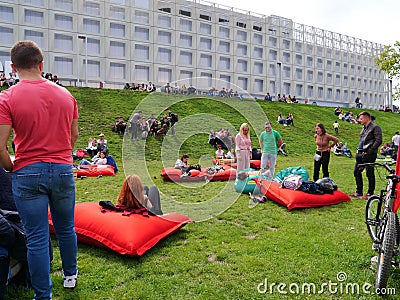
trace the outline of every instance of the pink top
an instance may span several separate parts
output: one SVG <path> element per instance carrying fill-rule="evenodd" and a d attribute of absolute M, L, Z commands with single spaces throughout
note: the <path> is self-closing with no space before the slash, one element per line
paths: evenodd
<path fill-rule="evenodd" d="M 239 133 L 238 133 L 235 138 L 235 144 L 236 146 L 235 150 L 246 150 L 250 151 L 251 147 L 251 139 L 246 136 L 242 135 Z"/>
<path fill-rule="evenodd" d="M 15 171 L 35 162 L 49 162 L 67 164 L 72 164 L 71 128 L 73 119 L 78 119 L 78 112 L 76 100 L 66 89 L 55 84 L 46 79 L 40 80 L 21 80 L 19 83 L 0 93 L 0 124 L 7 125 L 11 125 L 15 133 L 14 140 L 16 151 L 13 170 Z"/>

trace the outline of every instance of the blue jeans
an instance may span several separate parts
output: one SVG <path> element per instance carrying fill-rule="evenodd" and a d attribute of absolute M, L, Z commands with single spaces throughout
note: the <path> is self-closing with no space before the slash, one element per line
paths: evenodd
<path fill-rule="evenodd" d="M 76 257 L 77 255 L 77 239 L 74 226 L 75 186 L 72 169 L 72 165 L 38 162 L 27 166 L 17 171 L 12 174 L 13 193 L 17 208 L 26 231 L 28 255 L 28 261 L 31 279 L 35 294 L 35 299 L 51 299 L 52 284 L 50 276 L 49 236 L 48 213 L 49 205 L 58 241 L 62 262 L 62 267 L 64 275 L 69 276 L 77 273 Z"/>
<path fill-rule="evenodd" d="M 273 178 L 274 174 L 276 161 L 277 157 L 277 154 L 269 153 L 264 153 L 263 151 L 261 158 L 261 169 L 266 169 L 267 164 L 268 160 L 270 162 L 269 169 L 271 174 L 271 178 Z"/>

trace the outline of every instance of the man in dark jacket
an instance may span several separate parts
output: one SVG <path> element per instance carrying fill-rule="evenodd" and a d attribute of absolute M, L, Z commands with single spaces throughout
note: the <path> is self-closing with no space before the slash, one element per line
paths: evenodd
<path fill-rule="evenodd" d="M 375 185 L 375 181 L 374 166 L 358 166 L 361 164 L 370 163 L 374 163 L 377 157 L 377 153 L 382 142 L 382 131 L 380 127 L 373 122 L 372 122 L 370 113 L 364 111 L 359 114 L 358 118 L 358 122 L 363 125 L 363 127 L 360 133 L 360 140 L 357 151 L 356 158 L 356 162 L 354 170 L 354 175 L 356 183 L 356 192 L 349 196 L 361 198 L 367 200 L 369 196 L 374 195 Z M 368 193 L 363 197 L 363 186 L 362 171 L 366 168 L 366 174 L 368 181 Z"/>

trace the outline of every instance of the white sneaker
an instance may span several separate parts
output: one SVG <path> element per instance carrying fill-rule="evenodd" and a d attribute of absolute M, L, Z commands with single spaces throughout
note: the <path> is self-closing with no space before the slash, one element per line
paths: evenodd
<path fill-rule="evenodd" d="M 77 279 L 78 275 L 78 271 L 75 275 L 67 276 L 63 276 L 64 283 L 63 284 L 64 288 L 68 288 L 72 289 L 76 287 Z"/>

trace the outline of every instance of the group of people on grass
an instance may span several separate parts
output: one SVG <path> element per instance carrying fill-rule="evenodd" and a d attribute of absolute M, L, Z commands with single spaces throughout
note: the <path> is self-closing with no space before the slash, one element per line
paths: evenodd
<path fill-rule="evenodd" d="M 175 131 L 174 126 L 178 121 L 178 114 L 172 112 L 170 108 L 166 108 L 165 113 L 159 118 L 161 119 L 156 119 L 155 115 L 151 114 L 148 118 L 142 116 L 142 111 L 140 110 L 134 113 L 132 117 L 129 122 L 130 126 L 129 130 L 131 131 L 131 140 L 136 141 L 140 139 L 147 139 L 148 136 L 152 136 L 157 137 L 166 135 L 169 131 L 171 135 L 175 135 Z"/>
<path fill-rule="evenodd" d="M 22 223 L 26 242 L 26 256 L 35 299 L 52 299 L 52 282 L 50 276 L 51 248 L 49 235 L 48 214 L 50 211 L 58 241 L 61 260 L 63 288 L 75 288 L 78 278 L 77 251 L 77 238 L 74 225 L 75 186 L 72 169 L 72 150 L 78 138 L 78 107 L 75 98 L 66 90 L 48 81 L 41 76 L 43 68 L 43 53 L 37 44 L 31 41 L 16 42 L 11 51 L 12 70 L 19 74 L 20 82 L 0 94 L 0 166 L 12 174 L 12 197 Z M 375 192 L 375 176 L 373 167 L 360 166 L 361 164 L 375 162 L 379 148 L 382 142 L 382 130 L 373 120 L 369 112 L 363 111 L 358 116 L 358 121 L 363 127 L 360 133 L 360 140 L 357 149 L 356 162 L 353 174 L 356 182 L 356 191 L 351 196 L 366 199 Z M 138 176 L 130 175 L 125 179 L 116 203 L 127 208 L 144 207 L 151 210 L 158 206 L 159 200 L 150 197 L 151 189 L 146 190 Z M 314 158 L 314 180 L 318 179 L 321 165 L 324 177 L 329 177 L 329 167 L 330 150 L 338 142 L 337 138 L 327 133 L 323 124 L 318 123 L 315 128 L 316 152 Z M 269 161 L 269 177 L 273 177 L 278 148 L 283 144 L 281 135 L 274 129 L 268 120 L 258 138 L 262 153 L 261 158 L 261 170 L 265 171 Z M 252 153 L 249 124 L 243 122 L 235 139 L 235 150 L 238 172 L 250 167 Z M 12 129 L 15 133 L 16 159 L 12 161 L 7 150 L 7 143 Z M 9 259 L 13 251 L 2 237 L 0 247 L 0 262 Z M 0 298 L 4 295 L 6 272 L 0 271 Z M 368 192 L 363 196 L 363 187 L 362 172 L 365 168 L 368 181 Z M 37 189 L 37 176 L 41 177 L 41 189 Z M 20 183 L 20 178 L 31 178 Z M 24 106 L 18 105 L 23 100 Z M 187 161 L 188 156 L 182 159 Z"/>

